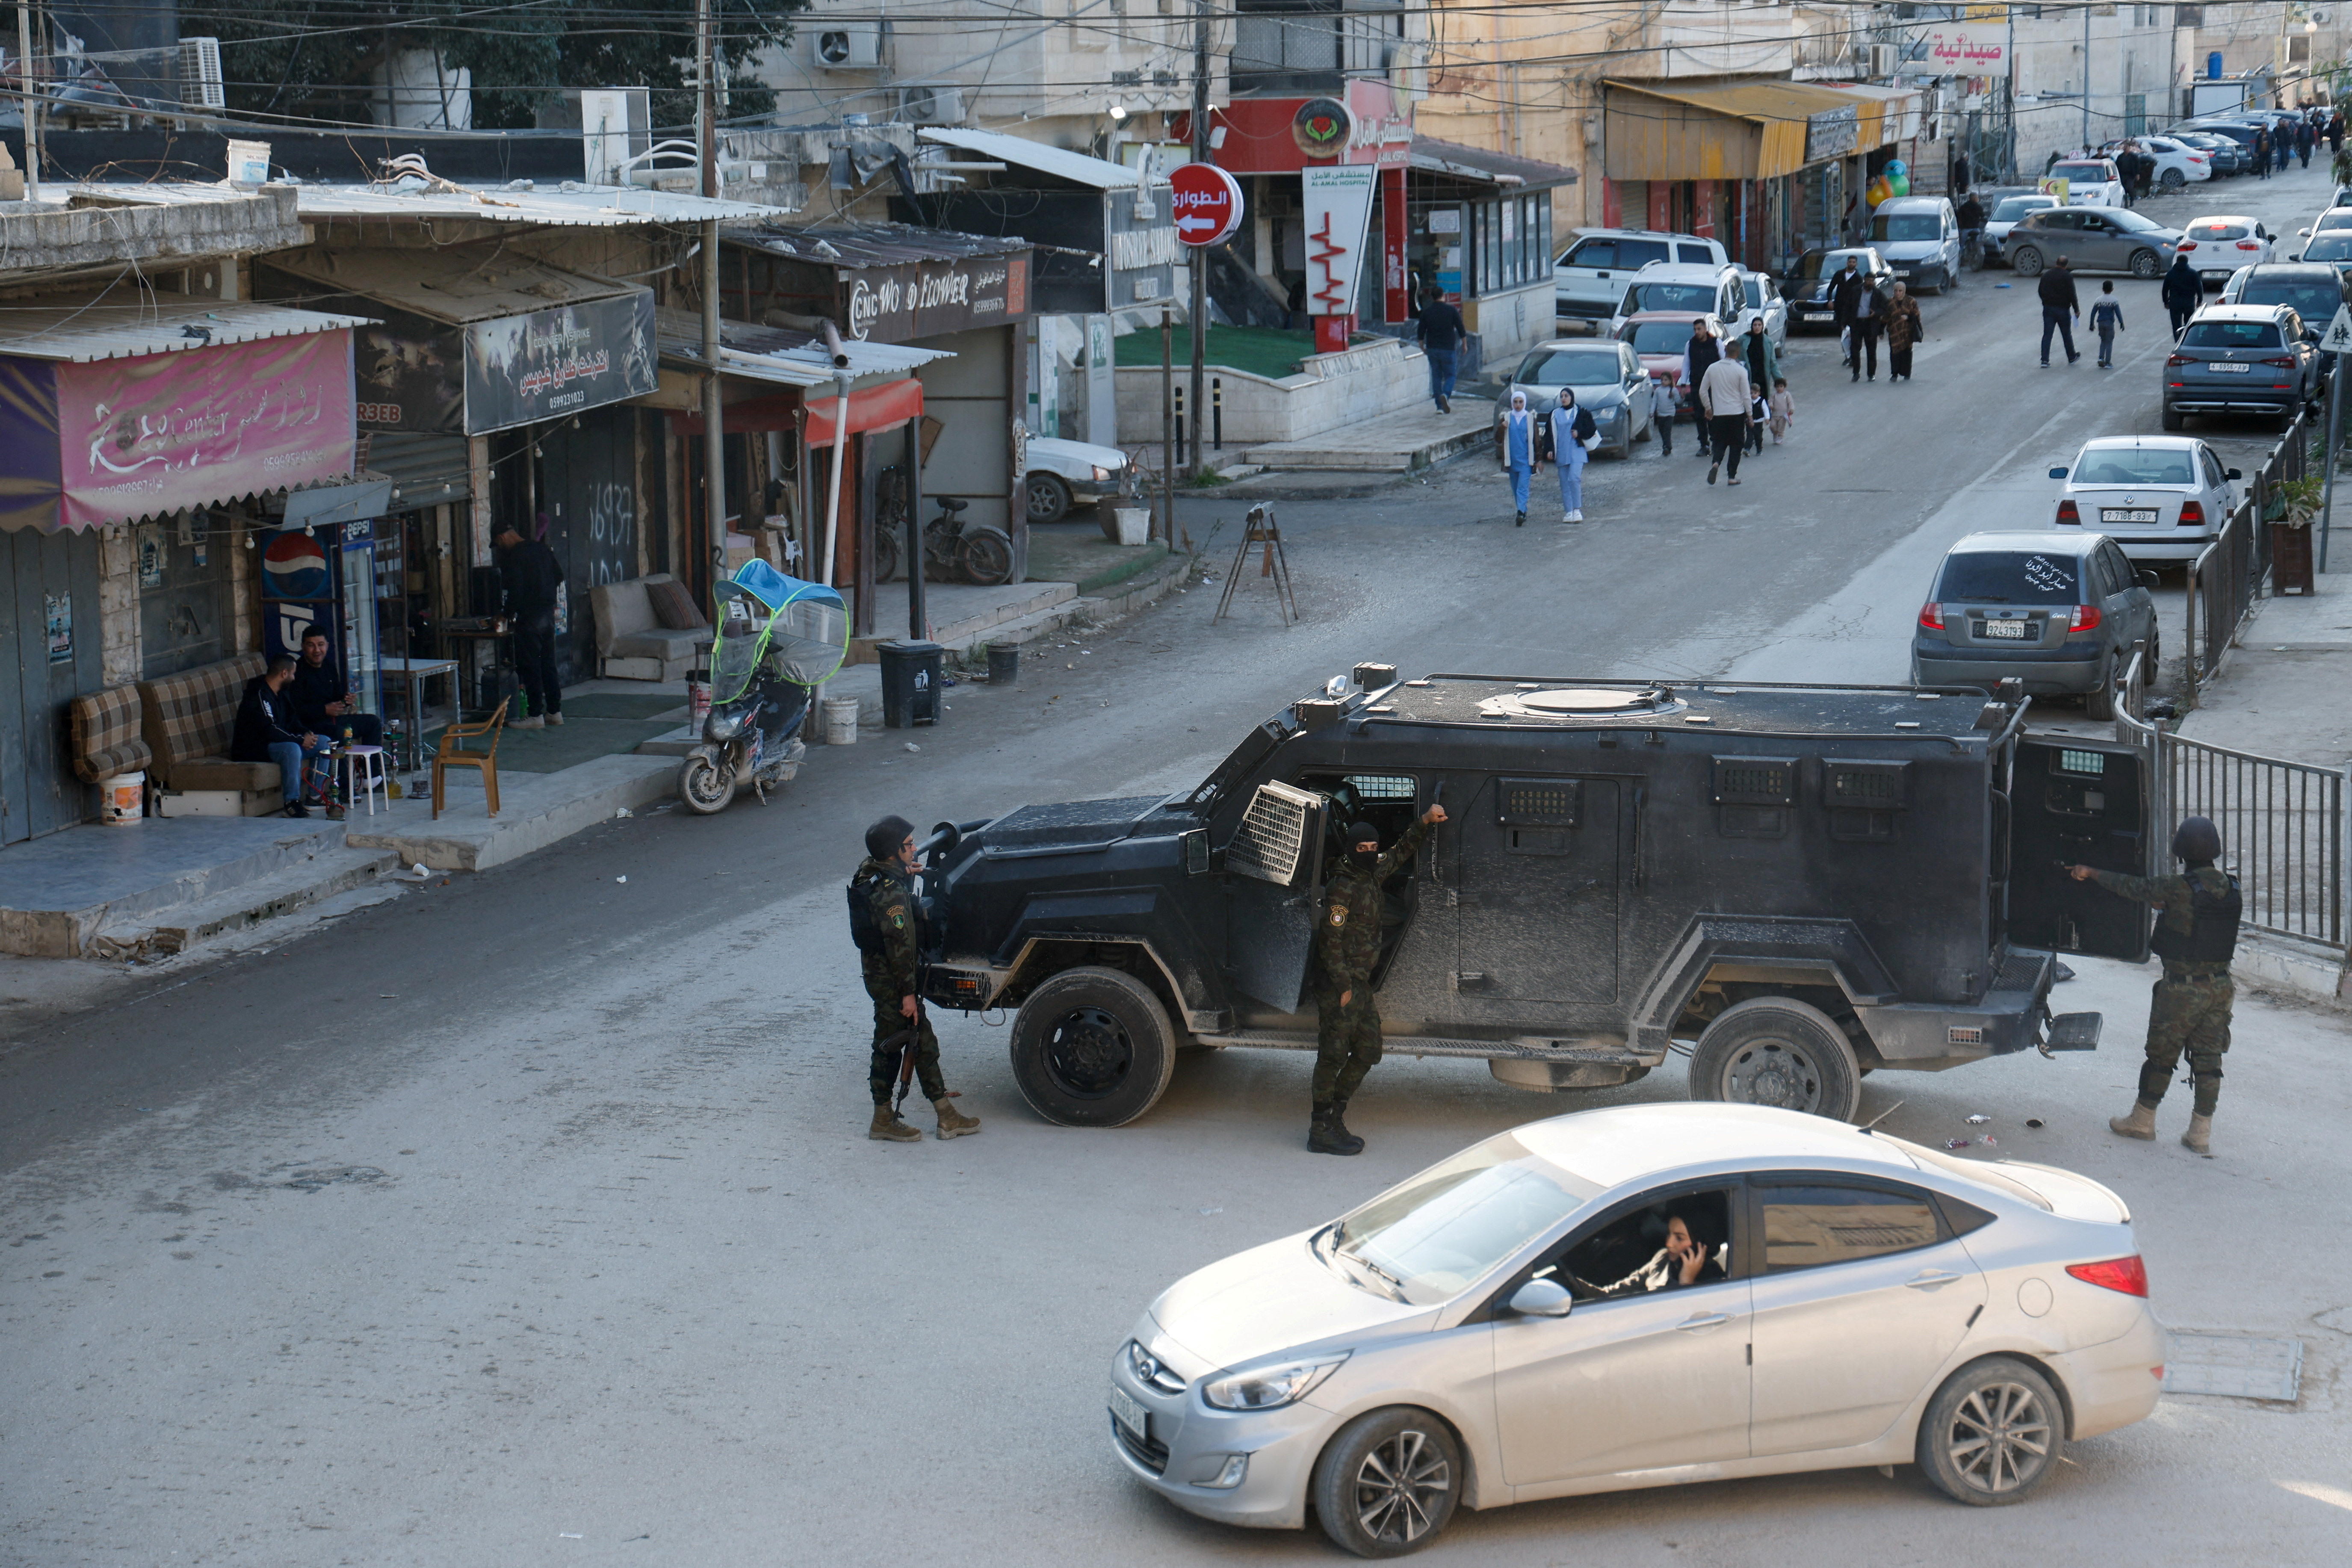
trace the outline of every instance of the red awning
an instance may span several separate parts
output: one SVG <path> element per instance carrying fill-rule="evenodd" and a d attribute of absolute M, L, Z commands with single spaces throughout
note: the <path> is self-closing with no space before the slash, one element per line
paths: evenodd
<path fill-rule="evenodd" d="M 849 432 L 854 434 L 890 428 L 922 415 L 924 406 L 921 383 L 911 378 L 853 391 L 849 395 Z M 812 445 L 828 445 L 834 440 L 835 413 L 838 396 L 806 401 L 803 437 Z"/>

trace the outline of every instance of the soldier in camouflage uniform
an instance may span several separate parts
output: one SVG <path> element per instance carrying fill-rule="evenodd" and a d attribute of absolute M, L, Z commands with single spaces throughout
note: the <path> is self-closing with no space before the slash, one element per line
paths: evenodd
<path fill-rule="evenodd" d="M 937 1038 L 919 1003 L 919 907 L 915 900 L 916 844 L 911 823 L 891 816 L 873 825 L 865 835 L 868 853 L 849 884 L 853 935 L 859 942 L 864 984 L 874 1005 L 874 1032 L 868 1079 L 875 1107 L 868 1137 L 877 1141 L 919 1142 L 920 1131 L 902 1121 L 890 1100 L 904 1043 L 886 1047 L 886 1042 L 913 1027 L 916 1074 L 938 1117 L 938 1137 L 943 1140 L 979 1131 L 979 1119 L 962 1115 L 954 1107 L 941 1075 Z"/>
<path fill-rule="evenodd" d="M 2076 880 L 2091 880 L 2117 896 L 2157 906 L 2162 910 L 2151 945 L 2162 963 L 2162 976 L 2153 988 L 2150 1019 L 2137 1100 L 2128 1116 L 2110 1119 L 2111 1131 L 2128 1138 L 2154 1140 L 2154 1113 L 2182 1056 L 2189 1059 L 2195 1094 L 2189 1127 L 2180 1142 L 2197 1154 L 2210 1154 L 2210 1127 L 2228 1048 L 2234 993 L 2230 969 L 2242 902 L 2237 882 L 2214 866 L 2221 851 L 2220 835 L 2210 819 L 2194 816 L 2182 820 L 2171 850 L 2187 866 L 2184 875 L 2155 878 L 2132 877 L 2077 865 L 2068 868 Z"/>
<path fill-rule="evenodd" d="M 1381 1022 L 1370 981 L 1380 950 L 1384 882 L 1415 857 L 1431 826 L 1447 820 L 1443 807 L 1433 805 L 1386 853 L 1381 851 L 1377 827 L 1359 821 L 1348 829 L 1349 852 L 1333 858 L 1326 871 L 1325 900 L 1313 952 L 1314 988 L 1318 1008 L 1318 1054 L 1313 1078 L 1313 1110 L 1308 1147 L 1311 1152 L 1345 1155 L 1360 1152 L 1364 1142 L 1348 1131 L 1341 1118 L 1348 1100 L 1381 1056 Z"/>

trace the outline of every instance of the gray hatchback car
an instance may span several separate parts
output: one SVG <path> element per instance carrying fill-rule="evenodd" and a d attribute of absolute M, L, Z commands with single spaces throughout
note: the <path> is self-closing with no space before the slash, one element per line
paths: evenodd
<path fill-rule="evenodd" d="M 2153 573 L 2136 569 L 2110 537 L 2098 533 L 2003 531 L 1973 533 L 1954 543 L 1943 560 L 1915 627 L 1911 668 L 1915 685 L 1991 689 L 2002 679 L 2021 679 L 2028 695 L 2083 696 L 2089 718 L 2104 720 L 2114 717 L 2116 679 L 2126 669 L 2135 640 L 2147 640 L 2143 671 L 2155 668 L 2158 651 Z"/>

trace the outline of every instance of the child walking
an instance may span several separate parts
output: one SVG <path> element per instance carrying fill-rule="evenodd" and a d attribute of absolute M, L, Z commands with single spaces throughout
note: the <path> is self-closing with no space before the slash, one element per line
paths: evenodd
<path fill-rule="evenodd" d="M 2114 335 L 2125 327 L 2119 305 L 2113 298 L 2115 288 L 2111 279 L 2102 284 L 2102 298 L 2094 305 L 2091 314 L 2091 323 L 2099 339 L 2098 368 L 2112 368 Z"/>
<path fill-rule="evenodd" d="M 1784 436 L 1793 422 L 1794 413 L 1793 401 L 1786 379 L 1776 377 L 1773 382 L 1769 404 L 1769 426 L 1773 444 L 1781 444 Z"/>

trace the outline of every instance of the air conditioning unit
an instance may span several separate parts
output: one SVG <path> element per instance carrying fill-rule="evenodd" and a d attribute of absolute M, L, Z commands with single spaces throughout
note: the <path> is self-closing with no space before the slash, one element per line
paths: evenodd
<path fill-rule="evenodd" d="M 1898 67 L 1900 52 L 1896 45 L 1886 43 L 1872 43 L 1868 49 L 1868 75 L 1874 78 L 1893 75 Z"/>
<path fill-rule="evenodd" d="M 881 24 L 873 22 L 839 24 L 809 29 L 813 65 L 824 70 L 866 70 L 879 68 L 880 59 Z"/>
<path fill-rule="evenodd" d="M 187 37 L 180 40 L 178 78 L 180 100 L 184 107 L 217 110 L 225 108 L 225 90 L 218 40 L 215 37 Z"/>
<path fill-rule="evenodd" d="M 948 125 L 960 122 L 964 118 L 961 89 L 953 84 L 917 84 L 905 85 L 899 95 L 899 116 L 903 123 Z"/>

